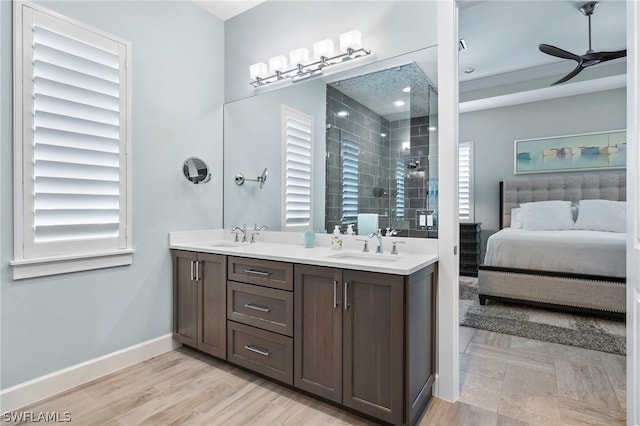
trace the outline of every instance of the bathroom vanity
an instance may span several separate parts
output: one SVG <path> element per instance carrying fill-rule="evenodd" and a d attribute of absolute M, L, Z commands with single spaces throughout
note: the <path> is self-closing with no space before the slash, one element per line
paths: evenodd
<path fill-rule="evenodd" d="M 367 253 L 354 249 L 332 251 L 327 245 L 306 249 L 298 241 L 277 241 L 280 233 L 269 233 L 272 241 L 260 241 L 254 244 L 235 244 L 226 231 L 219 230 L 213 233 L 172 233 L 169 238 L 174 270 L 174 336 L 177 341 L 300 390 L 380 420 L 397 425 L 416 423 L 431 396 L 434 377 L 435 331 L 435 272 L 437 256 L 405 252 L 399 255 Z"/>

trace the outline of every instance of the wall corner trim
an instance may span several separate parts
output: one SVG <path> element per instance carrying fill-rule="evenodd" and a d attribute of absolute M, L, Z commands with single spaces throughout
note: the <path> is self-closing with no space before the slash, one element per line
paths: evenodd
<path fill-rule="evenodd" d="M 158 355 L 174 350 L 182 345 L 173 340 L 171 333 L 164 335 L 84 362 L 83 362 L 28 381 L 13 386 L 0 391 L 0 409 L 2 413 L 13 411 L 72 388 Z"/>

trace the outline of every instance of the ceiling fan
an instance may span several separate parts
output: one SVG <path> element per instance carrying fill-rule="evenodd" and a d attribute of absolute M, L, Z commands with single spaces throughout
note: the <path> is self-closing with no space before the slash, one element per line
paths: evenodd
<path fill-rule="evenodd" d="M 577 55 L 554 46 L 546 44 L 539 44 L 539 50 L 544 53 L 558 58 L 574 60 L 578 63 L 575 69 L 568 74 L 552 84 L 554 85 L 568 81 L 580 73 L 583 69 L 600 63 L 616 59 L 626 57 L 626 49 L 617 51 L 606 51 L 596 52 L 592 50 L 591 35 L 591 17 L 599 5 L 598 1 L 592 1 L 582 5 L 579 9 L 584 15 L 588 17 L 589 27 L 589 48 L 584 55 Z"/>

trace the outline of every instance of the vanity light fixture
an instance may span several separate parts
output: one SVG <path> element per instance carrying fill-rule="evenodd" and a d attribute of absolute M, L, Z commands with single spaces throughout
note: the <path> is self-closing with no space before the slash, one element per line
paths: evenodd
<path fill-rule="evenodd" d="M 280 55 L 270 58 L 268 68 L 265 63 L 257 63 L 250 66 L 251 85 L 256 88 L 272 83 L 288 79 L 294 82 L 322 74 L 324 68 L 371 54 L 371 51 L 362 47 L 362 36 L 359 30 L 352 30 L 339 36 L 340 49 L 342 53 L 334 54 L 334 42 L 330 39 L 321 40 L 313 44 L 313 56 L 316 60 L 310 61 L 308 48 L 299 48 L 289 52 L 289 65 L 286 56 Z"/>

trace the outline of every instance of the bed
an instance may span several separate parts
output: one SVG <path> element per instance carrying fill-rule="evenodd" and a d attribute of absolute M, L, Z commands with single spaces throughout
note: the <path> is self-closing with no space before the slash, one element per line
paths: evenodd
<path fill-rule="evenodd" d="M 571 204 L 574 211 L 573 220 L 579 215 L 580 201 L 593 204 L 602 202 L 597 200 L 626 201 L 626 180 L 624 174 L 602 174 L 598 175 L 574 175 L 515 179 L 500 183 L 500 231 L 489 238 L 485 258 L 478 272 L 478 286 L 480 303 L 485 304 L 487 299 L 491 299 L 530 304 L 623 317 L 626 310 L 625 272 L 626 268 L 626 234 L 622 232 L 604 232 L 585 229 L 577 230 L 533 230 L 513 228 L 519 220 L 511 217 L 512 211 L 526 203 L 556 201 L 552 203 Z"/>

